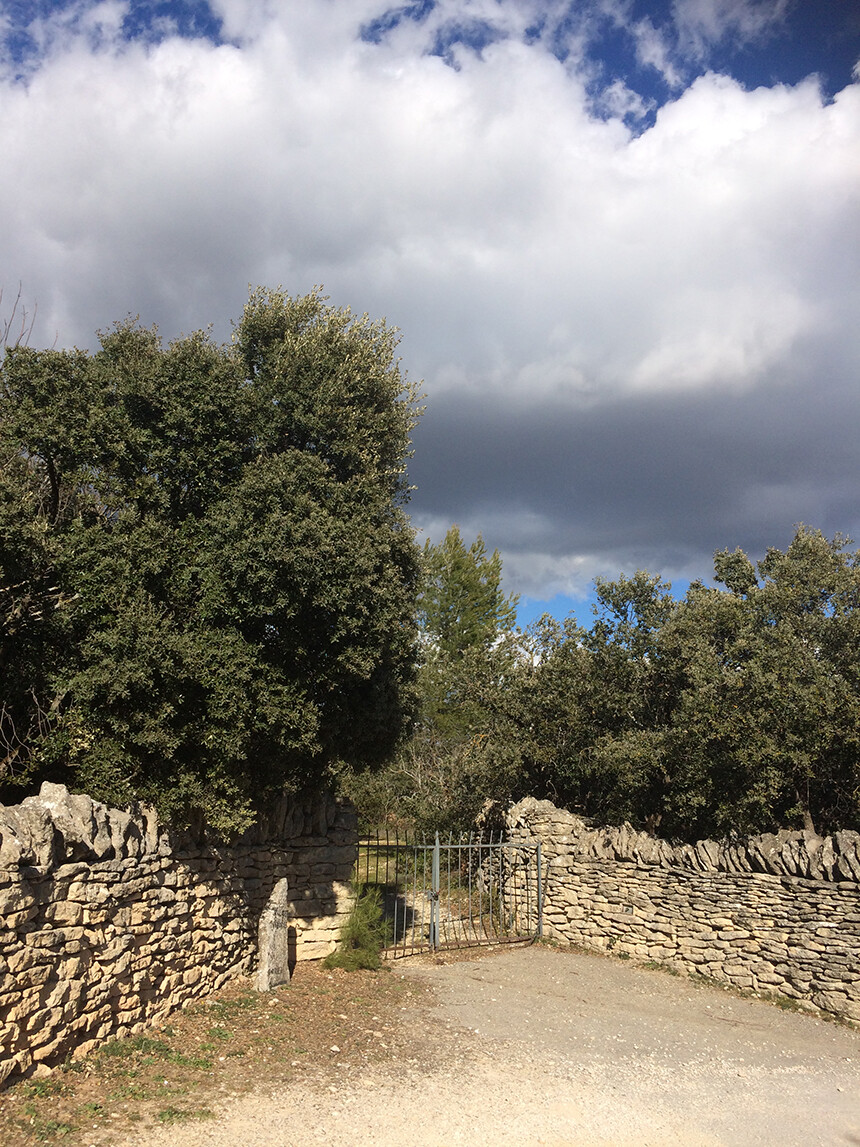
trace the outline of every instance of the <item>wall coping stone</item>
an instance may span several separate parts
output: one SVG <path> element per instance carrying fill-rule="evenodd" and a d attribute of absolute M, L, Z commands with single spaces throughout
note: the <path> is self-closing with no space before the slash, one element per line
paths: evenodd
<path fill-rule="evenodd" d="M 618 826 L 595 826 L 590 822 L 547 801 L 529 797 L 520 801 L 509 810 L 506 819 L 510 839 L 534 835 L 547 840 L 558 852 L 550 858 L 551 865 L 562 866 L 575 859 L 604 860 L 634 864 L 638 867 L 677 868 L 700 872 L 724 872 L 735 875 L 776 876 L 791 882 L 830 883 L 836 888 L 855 891 L 860 883 L 860 833 L 843 829 L 826 838 L 809 831 L 789 830 L 724 841 L 701 840 L 691 844 L 675 844 L 634 828 L 628 822 Z"/>

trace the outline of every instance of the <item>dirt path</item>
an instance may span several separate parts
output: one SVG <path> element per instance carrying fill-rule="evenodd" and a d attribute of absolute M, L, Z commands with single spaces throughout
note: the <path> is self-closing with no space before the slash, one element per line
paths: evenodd
<path fill-rule="evenodd" d="M 860 1144 L 860 1033 L 755 1001 L 738 999 L 712 987 L 594 956 L 542 948 L 517 948 L 452 963 L 402 961 L 393 973 L 431 985 L 430 1003 L 405 1005 L 400 1012 L 405 1031 L 397 1059 L 382 1064 L 333 1066 L 272 1095 L 262 1094 L 226 1102 L 217 1121 L 168 1128 L 131 1141 L 138 1147 L 363 1147 L 367 1145 L 552 1145 L 571 1147 L 716 1147 L 755 1147 Z"/>

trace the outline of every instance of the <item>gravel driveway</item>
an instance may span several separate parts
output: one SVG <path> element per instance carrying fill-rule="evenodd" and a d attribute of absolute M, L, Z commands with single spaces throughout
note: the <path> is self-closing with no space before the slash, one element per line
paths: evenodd
<path fill-rule="evenodd" d="M 757 1001 L 736 998 L 716 988 L 597 956 L 539 947 L 488 952 L 472 959 L 441 963 L 420 959 L 398 962 L 393 973 L 431 985 L 430 1002 L 402 1007 L 401 1051 L 393 1062 L 359 1067 L 336 1066 L 274 1094 L 260 1094 L 226 1103 L 217 1121 L 164 1129 L 134 1142 L 141 1147 L 352 1147 L 367 1145 L 546 1144 L 569 1147 L 717 1147 L 797 1147 L 860 1143 L 860 1033 Z"/>

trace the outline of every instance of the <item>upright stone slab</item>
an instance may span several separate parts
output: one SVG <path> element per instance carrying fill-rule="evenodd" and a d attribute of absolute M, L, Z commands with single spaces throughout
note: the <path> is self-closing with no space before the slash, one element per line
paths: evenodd
<path fill-rule="evenodd" d="M 257 991 L 269 991 L 290 981 L 294 953 L 296 932 L 290 911 L 288 895 L 288 882 L 286 878 L 278 881 L 260 917 L 258 936 L 259 963 L 256 978 Z"/>

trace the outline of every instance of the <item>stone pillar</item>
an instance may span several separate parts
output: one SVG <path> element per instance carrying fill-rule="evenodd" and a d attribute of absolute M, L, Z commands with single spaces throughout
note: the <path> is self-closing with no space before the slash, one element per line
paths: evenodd
<path fill-rule="evenodd" d="M 291 968 L 295 961 L 296 930 L 293 924 L 288 899 L 288 880 L 284 878 L 277 882 L 260 917 L 258 933 L 258 946 L 259 960 L 255 985 L 258 991 L 269 991 L 290 981 Z"/>

